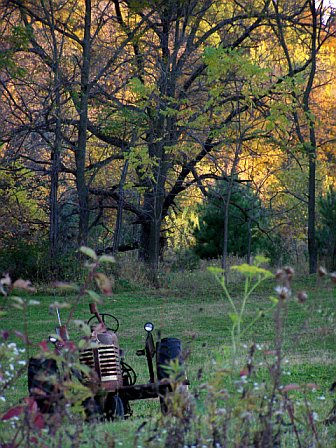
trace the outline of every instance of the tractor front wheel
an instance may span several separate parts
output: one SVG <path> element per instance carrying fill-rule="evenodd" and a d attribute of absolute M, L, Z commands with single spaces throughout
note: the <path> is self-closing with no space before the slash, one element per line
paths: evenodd
<path fill-rule="evenodd" d="M 123 401 L 121 399 L 118 395 L 113 395 L 109 394 L 107 397 L 105 404 L 105 409 L 104 409 L 106 417 L 106 419 L 110 421 L 117 420 L 123 420 L 125 417 L 125 413 Z"/>

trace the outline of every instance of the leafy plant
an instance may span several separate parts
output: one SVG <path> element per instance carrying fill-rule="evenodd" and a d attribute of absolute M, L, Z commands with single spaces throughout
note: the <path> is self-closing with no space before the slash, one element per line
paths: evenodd
<path fill-rule="evenodd" d="M 262 264 L 268 261 L 267 259 L 261 256 L 256 256 L 252 265 L 244 264 L 237 266 L 232 266 L 230 270 L 237 271 L 245 277 L 243 298 L 242 298 L 241 302 L 236 302 L 231 295 L 227 287 L 225 277 L 222 269 L 214 267 L 210 267 L 209 270 L 214 274 L 216 279 L 220 284 L 223 290 L 225 298 L 227 299 L 231 307 L 232 312 L 228 314 L 232 323 L 231 331 L 232 355 L 233 365 L 237 362 L 237 353 L 240 341 L 244 333 L 254 326 L 259 319 L 266 314 L 264 310 L 260 310 L 250 323 L 246 326 L 245 330 L 242 330 L 242 326 L 244 319 L 244 314 L 246 310 L 246 305 L 253 292 L 266 280 L 273 277 L 273 273 L 268 270 L 261 267 Z M 278 300 L 272 296 L 270 299 L 273 303 L 273 304 L 268 311 L 272 311 Z"/>
<path fill-rule="evenodd" d="M 80 363 L 78 357 L 78 349 L 86 344 L 85 339 L 81 339 L 77 345 L 60 334 L 57 344 L 52 350 L 47 340 L 43 339 L 35 345 L 31 342 L 27 329 L 29 308 L 41 304 L 36 300 L 15 295 L 18 290 L 23 290 L 25 294 L 36 292 L 30 281 L 19 279 L 13 282 L 7 273 L 0 281 L 0 292 L 6 299 L 1 303 L 0 317 L 3 317 L 14 308 L 21 315 L 24 331 L 3 330 L 0 336 L 0 406 L 0 424 L 9 426 L 10 430 L 0 434 L 0 445 L 6 447 L 33 446 L 63 446 L 64 443 L 73 446 L 80 446 L 82 442 L 82 433 L 81 428 L 86 415 L 88 415 L 88 404 L 94 393 L 79 380 L 84 374 L 89 375 L 89 368 Z M 73 319 L 74 312 L 83 297 L 88 295 L 93 302 L 100 301 L 101 295 L 110 295 L 112 291 L 112 282 L 100 269 L 101 265 L 114 262 L 114 258 L 108 255 L 97 256 L 93 250 L 87 247 L 81 247 L 80 251 L 90 260 L 84 264 L 88 270 L 86 278 L 81 286 L 70 283 L 56 282 L 55 287 L 66 291 L 71 290 L 78 294 L 72 302 L 53 303 L 50 308 L 69 308 L 68 326 L 70 322 L 86 336 L 91 332 L 84 323 Z M 33 359 L 35 363 L 48 363 L 49 368 L 37 376 L 39 386 L 34 386 L 35 392 L 24 398 L 16 405 L 7 404 L 7 393 L 14 389 L 18 381 L 27 374 L 27 365 L 31 366 L 30 353 L 35 352 Z M 20 348 L 10 339 L 14 336 L 19 337 L 26 348 Z M 42 409 L 46 406 L 50 409 L 47 413 Z M 70 425 L 70 430 L 62 430 Z"/>
<path fill-rule="evenodd" d="M 309 395 L 319 385 L 302 380 L 301 384 L 285 382 L 286 370 L 286 359 L 283 351 L 284 329 L 288 304 L 295 299 L 292 289 L 293 269 L 289 267 L 277 270 L 275 277 L 278 285 L 275 287 L 276 297 L 272 298 L 274 314 L 274 341 L 271 347 L 252 343 L 248 347 L 245 365 L 237 370 L 238 366 L 228 367 L 225 358 L 226 352 L 216 358 L 216 366 L 210 378 L 194 389 L 193 393 L 182 397 L 179 391 L 171 397 L 168 415 L 161 417 L 153 427 L 143 434 L 142 441 L 149 447 L 191 446 L 222 447 L 226 446 L 270 448 L 277 446 L 292 446 L 299 447 L 312 446 L 327 447 L 330 440 L 324 445 L 321 435 L 324 429 L 318 426 L 318 417 L 310 402 Z M 265 259 L 259 258 L 253 266 L 246 265 L 236 266 L 232 269 L 239 271 L 245 278 L 244 296 L 239 310 L 228 292 L 220 270 L 212 270 L 221 284 L 235 314 L 231 319 L 233 330 L 232 346 L 237 347 L 238 336 L 243 334 L 239 329 L 247 299 L 264 280 L 272 278 L 273 274 L 259 266 Z M 299 291 L 296 296 L 299 307 L 306 303 L 307 295 L 304 291 Z"/>

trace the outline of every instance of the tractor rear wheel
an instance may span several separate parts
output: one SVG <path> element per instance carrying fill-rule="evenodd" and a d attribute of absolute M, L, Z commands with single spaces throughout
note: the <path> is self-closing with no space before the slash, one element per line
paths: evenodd
<path fill-rule="evenodd" d="M 180 372 L 170 372 L 169 366 L 173 360 L 178 360 L 180 366 L 182 363 L 182 348 L 181 341 L 176 338 L 164 338 L 157 344 L 157 353 L 156 357 L 157 365 L 157 375 L 159 380 L 170 377 L 172 373 L 177 373 L 178 376 Z M 171 392 L 171 386 L 168 385 L 163 396 L 160 397 L 161 412 L 166 415 L 168 409 L 167 408 L 166 399 L 167 393 Z"/>
<path fill-rule="evenodd" d="M 157 375 L 159 380 L 170 377 L 169 366 L 172 361 L 178 359 L 180 365 L 182 362 L 182 350 L 181 341 L 176 338 L 163 338 L 159 343 L 157 349 Z"/>

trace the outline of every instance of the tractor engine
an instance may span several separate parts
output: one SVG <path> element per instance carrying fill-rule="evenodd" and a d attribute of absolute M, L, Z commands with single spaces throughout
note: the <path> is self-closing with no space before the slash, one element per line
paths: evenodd
<path fill-rule="evenodd" d="M 118 340 L 116 334 L 110 331 L 96 332 L 94 329 L 89 343 L 90 347 L 81 351 L 79 355 L 80 363 L 86 365 L 92 369 L 97 375 L 100 387 L 106 391 L 113 392 L 119 389 L 123 384 L 122 372 L 120 360 L 120 352 Z M 85 382 L 93 388 L 97 387 L 96 381 L 92 382 L 93 381 L 86 377 Z"/>

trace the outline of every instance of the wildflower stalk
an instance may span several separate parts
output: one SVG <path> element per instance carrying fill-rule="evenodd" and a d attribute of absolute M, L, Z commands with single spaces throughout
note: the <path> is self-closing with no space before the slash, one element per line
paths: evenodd
<path fill-rule="evenodd" d="M 240 308 L 236 304 L 227 287 L 223 270 L 215 267 L 209 268 L 210 271 L 214 273 L 216 279 L 222 287 L 223 292 L 231 307 L 232 311 L 229 315 L 232 323 L 230 331 L 232 348 L 232 360 L 233 368 L 237 366 L 238 362 L 237 354 L 242 334 L 243 334 L 262 317 L 263 313 L 259 312 L 254 318 L 244 331 L 242 331 L 242 324 L 246 310 L 246 305 L 252 294 L 265 280 L 273 276 L 272 272 L 260 267 L 260 264 L 265 263 L 267 260 L 263 257 L 256 257 L 253 265 L 243 264 L 239 266 L 232 266 L 230 270 L 235 270 L 241 273 L 245 277 L 244 292 Z"/>
<path fill-rule="evenodd" d="M 237 324 L 237 332 L 238 344 L 240 341 L 240 339 L 243 333 L 241 331 L 241 322 L 243 321 L 243 317 L 245 310 L 246 304 L 251 295 L 267 277 L 260 275 L 259 275 L 257 280 L 251 287 L 251 277 L 246 277 L 245 282 L 244 291 L 244 295 L 242 304 L 241 309 L 239 314 L 239 318 Z M 252 324 L 251 324 L 245 329 L 244 333 L 262 317 L 263 313 L 264 312 L 259 312 L 257 316 L 253 319 Z"/>
<path fill-rule="evenodd" d="M 293 269 L 289 267 L 285 267 L 284 269 L 277 271 L 275 276 L 280 284 L 275 289 L 278 295 L 277 304 L 275 310 L 275 314 L 274 318 L 275 324 L 275 362 L 271 367 L 270 371 L 272 380 L 272 385 L 270 398 L 268 404 L 268 410 L 264 419 L 264 428 L 262 438 L 262 446 L 268 447 L 273 445 L 276 440 L 280 435 L 279 431 L 276 435 L 273 433 L 274 423 L 273 418 L 276 413 L 275 407 L 277 403 L 278 392 L 280 391 L 280 384 L 282 373 L 282 364 L 283 334 L 284 322 L 287 309 L 287 301 L 291 296 L 291 286 L 292 278 L 294 273 Z"/>

